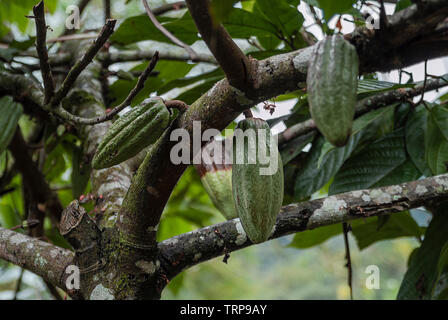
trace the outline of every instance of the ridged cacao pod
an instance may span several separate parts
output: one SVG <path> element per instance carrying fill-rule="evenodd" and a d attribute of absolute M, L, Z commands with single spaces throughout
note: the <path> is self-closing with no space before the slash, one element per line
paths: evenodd
<path fill-rule="evenodd" d="M 21 105 L 13 101 L 12 97 L 6 96 L 0 99 L 0 154 L 6 149 L 12 139 L 17 128 L 17 124 L 19 119 L 23 112 L 23 109 Z"/>
<path fill-rule="evenodd" d="M 194 165 L 200 176 L 201 181 L 205 189 L 216 208 L 220 211 L 227 220 L 233 219 L 238 216 L 234 205 L 232 191 L 232 163 L 231 152 L 225 148 L 225 141 L 214 140 L 205 146 L 202 151 L 202 160 L 201 164 Z M 220 152 L 219 156 L 215 156 L 215 152 Z"/>
<path fill-rule="evenodd" d="M 311 115 L 319 130 L 329 142 L 338 147 L 346 144 L 351 133 L 357 97 L 358 65 L 358 56 L 355 48 L 340 35 L 334 35 L 323 40 L 318 43 L 314 57 L 311 61 L 308 69 L 307 78 L 307 89 Z"/>
<path fill-rule="evenodd" d="M 263 119 L 249 118 L 239 122 L 235 131 L 233 143 L 232 188 L 235 207 L 244 229 L 249 239 L 254 243 L 259 243 L 267 240 L 272 231 L 282 204 L 284 191 L 284 181 L 282 160 L 275 141 L 271 133 L 269 126 Z M 250 132 L 254 132 L 253 138 L 246 139 L 241 132 L 250 137 Z M 240 133 L 243 138 L 238 138 Z M 238 129 L 243 130 L 238 133 Z"/>
<path fill-rule="evenodd" d="M 138 154 L 141 150 L 157 141 L 169 124 L 170 120 L 170 113 L 160 98 L 152 98 L 144 101 L 141 105 L 137 106 L 114 122 L 99 145 L 95 155 L 92 161 L 92 167 L 95 169 L 107 168 L 118 164 Z"/>

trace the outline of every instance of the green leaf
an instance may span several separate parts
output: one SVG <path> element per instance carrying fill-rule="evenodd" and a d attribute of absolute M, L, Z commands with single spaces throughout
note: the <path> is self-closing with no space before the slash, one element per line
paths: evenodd
<path fill-rule="evenodd" d="M 0 155 L 6 149 L 14 135 L 17 128 L 18 121 L 23 112 L 23 107 L 19 104 L 14 102 L 10 96 L 5 96 L 0 99 L 0 129 L 1 127 L 0 136 Z"/>
<path fill-rule="evenodd" d="M 210 13 L 213 18 L 214 22 L 217 24 L 221 22 L 223 20 L 229 15 L 234 4 L 240 0 L 211 0 L 210 7 Z"/>
<path fill-rule="evenodd" d="M 285 36 L 290 36 L 299 30 L 302 25 L 304 21 L 302 14 L 298 11 L 297 6 L 297 2 L 293 1 L 289 1 L 293 4 L 289 4 L 287 1 L 281 0 L 272 1 L 270 0 L 257 0 L 255 7 L 265 18 L 272 22 L 281 33 Z"/>
<path fill-rule="evenodd" d="M 392 90 L 396 90 L 402 88 L 413 88 L 416 84 L 401 84 L 383 81 L 378 80 L 374 79 L 363 79 L 358 81 L 358 85 L 357 90 L 358 98 L 363 98 L 370 95 L 379 93 Z"/>
<path fill-rule="evenodd" d="M 349 159 L 335 176 L 333 183 L 330 187 L 330 194 L 336 194 L 353 190 L 365 189 L 370 187 L 382 179 L 399 166 L 405 162 L 406 158 L 404 135 L 403 129 L 390 134 L 368 146 L 361 152 Z"/>
<path fill-rule="evenodd" d="M 446 140 L 448 141 L 448 110 L 443 107 L 439 105 L 437 105 L 430 109 L 431 118 L 432 117 L 434 121 L 434 122 Z"/>
<path fill-rule="evenodd" d="M 438 268 L 440 259 L 446 257 L 442 253 L 448 242 L 448 216 L 445 214 L 448 207 L 446 202 L 439 207 L 428 227 L 426 231 L 422 245 L 416 253 L 414 258 L 410 262 L 408 269 L 401 284 L 397 299 L 401 300 L 406 299 L 431 299 L 438 279 L 440 275 Z"/>
<path fill-rule="evenodd" d="M 362 250 L 376 242 L 389 239 L 393 239 L 401 237 L 413 237 L 420 238 L 423 232 L 422 230 L 411 216 L 407 210 L 406 212 L 395 213 L 388 216 L 389 218 L 385 224 L 380 228 L 378 228 L 378 221 L 380 217 L 373 217 L 363 220 L 357 220 L 352 222 L 352 232 L 355 237 L 359 249 Z"/>
<path fill-rule="evenodd" d="M 0 204 L 0 225 L 4 228 L 11 228 L 20 224 L 21 224 L 21 220 L 19 216 L 12 206 L 5 204 Z"/>
<path fill-rule="evenodd" d="M 158 30 L 146 15 L 140 15 L 127 18 L 119 27 L 110 38 L 111 42 L 117 43 L 122 45 L 126 45 L 146 40 L 150 40 L 169 43 L 173 43 L 159 30 Z M 192 44 L 199 39 L 195 25 L 188 12 L 182 18 L 178 19 L 163 17 L 157 17 L 158 21 L 169 31 L 182 41 L 188 44 Z"/>
<path fill-rule="evenodd" d="M 352 136 L 358 134 L 362 130 L 376 121 L 380 121 L 382 117 L 384 117 L 392 112 L 393 112 L 393 106 L 387 106 L 382 108 L 375 110 L 363 115 L 355 120 L 352 127 Z M 335 148 L 330 142 L 326 141 L 322 149 L 321 155 L 318 161 L 318 167 L 320 167 L 322 160 L 326 154 Z"/>
<path fill-rule="evenodd" d="M 412 1 L 410 0 L 398 0 L 396 5 L 395 8 L 395 12 L 397 12 L 406 8 L 412 5 Z"/>
<path fill-rule="evenodd" d="M 353 4 L 357 2 L 354 0 L 340 0 L 336 1 L 332 0 L 316 0 L 318 4 L 318 7 L 322 9 L 324 13 L 324 16 L 327 22 L 331 19 L 332 16 L 336 14 L 340 14 L 344 13 L 352 8 Z"/>
<path fill-rule="evenodd" d="M 426 161 L 429 167 L 434 175 L 441 174 L 448 170 L 448 143 L 440 129 L 439 125 L 434 116 L 432 112 L 428 118 L 428 123 L 427 130 L 425 138 L 425 153 Z"/>
<path fill-rule="evenodd" d="M 322 227 L 317 228 L 312 230 L 307 230 L 303 232 L 296 233 L 292 241 L 288 246 L 300 249 L 306 249 L 320 244 L 333 237 L 342 233 L 342 228 L 341 224 L 333 224 L 335 225 L 330 225 Z"/>
<path fill-rule="evenodd" d="M 428 167 L 426 162 L 425 153 L 425 133 L 427 129 L 428 111 L 422 106 L 418 106 L 408 119 L 406 123 L 405 130 L 406 148 L 409 155 L 411 159 L 416 166 L 422 174 L 425 173 Z"/>
<path fill-rule="evenodd" d="M 283 166 L 287 165 L 286 164 L 297 156 L 307 144 L 311 143 L 315 135 L 314 131 L 307 134 L 302 136 L 297 137 L 293 140 L 289 141 L 280 147 L 280 152 L 282 160 Z"/>
<path fill-rule="evenodd" d="M 232 8 L 230 14 L 223 20 L 223 24 L 226 29 L 233 38 L 249 38 L 252 36 L 265 37 L 274 35 L 278 32 L 275 27 L 269 20 L 264 17 L 248 11 L 242 9 L 236 8 Z"/>
<path fill-rule="evenodd" d="M 397 167 L 384 177 L 380 180 L 371 186 L 373 188 L 393 185 L 400 184 L 405 182 L 417 180 L 422 175 L 421 173 L 410 159 L 408 159 Z"/>

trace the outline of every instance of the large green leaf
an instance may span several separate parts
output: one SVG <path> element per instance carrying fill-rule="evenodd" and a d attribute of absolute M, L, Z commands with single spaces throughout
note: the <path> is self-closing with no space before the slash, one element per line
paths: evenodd
<path fill-rule="evenodd" d="M 321 227 L 311 230 L 307 230 L 303 232 L 296 233 L 294 237 L 289 246 L 300 249 L 304 249 L 312 247 L 320 244 L 333 237 L 342 233 L 342 228 L 341 224 L 330 225 Z"/>
<path fill-rule="evenodd" d="M 397 299 L 432 299 L 434 289 L 440 274 L 439 267 L 440 259 L 445 257 L 442 253 L 448 242 L 448 216 L 446 212 L 448 209 L 448 205 L 445 201 L 445 204 L 441 205 L 436 212 L 426 231 L 422 245 L 411 260 L 407 271 L 405 275 L 398 293 Z"/>
<path fill-rule="evenodd" d="M 426 162 L 425 155 L 425 133 L 427 129 L 428 111 L 422 106 L 418 106 L 408 119 L 406 123 L 405 130 L 406 148 L 408 153 L 414 164 L 415 164 L 422 174 L 425 173 L 428 167 Z"/>
<path fill-rule="evenodd" d="M 358 98 L 362 98 L 370 95 L 392 90 L 403 88 L 411 88 L 415 86 L 415 84 L 401 84 L 383 81 L 378 80 L 374 79 L 363 79 L 358 81 L 358 85 L 357 90 Z"/>
<path fill-rule="evenodd" d="M 379 217 L 373 217 L 363 220 L 357 220 L 352 222 L 352 232 L 355 237 L 358 246 L 360 250 L 365 248 L 376 242 L 389 239 L 393 239 L 401 237 L 415 237 L 419 239 L 423 233 L 423 229 L 419 226 L 411 216 L 407 210 L 406 212 L 397 213 L 390 215 L 389 218 L 385 224 L 379 228 L 378 221 Z"/>
<path fill-rule="evenodd" d="M 223 20 L 223 24 L 226 29 L 233 38 L 249 38 L 252 36 L 264 37 L 268 37 L 276 34 L 277 31 L 274 25 L 268 20 L 260 16 L 245 10 L 237 8 L 233 8 L 228 16 Z"/>
<path fill-rule="evenodd" d="M 441 174 L 448 170 L 448 142 L 440 129 L 439 123 L 437 121 L 433 113 L 431 112 L 428 119 L 427 129 L 425 139 L 425 153 L 426 161 L 429 167 L 434 175 Z"/>
<path fill-rule="evenodd" d="M 448 110 L 442 106 L 438 105 L 435 105 L 430 111 L 431 116 L 433 119 L 438 128 L 446 140 L 448 141 Z"/>
<path fill-rule="evenodd" d="M 410 159 L 408 159 L 397 167 L 384 177 L 380 180 L 371 186 L 373 188 L 386 186 L 400 184 L 405 182 L 417 180 L 422 174 L 421 173 Z"/>
<path fill-rule="evenodd" d="M 379 121 L 384 117 L 391 114 L 393 111 L 393 106 L 388 106 L 370 112 L 365 114 L 358 118 L 353 122 L 352 131 L 351 136 L 355 135 L 368 126 L 375 122 Z M 326 141 L 322 149 L 322 151 L 318 161 L 318 166 L 320 166 L 322 160 L 327 153 L 336 148 L 334 145 L 327 141 Z"/>
<path fill-rule="evenodd" d="M 329 21 L 333 15 L 337 14 L 341 14 L 346 12 L 350 10 L 352 7 L 352 5 L 357 2 L 354 0 L 340 0 L 336 1 L 332 0 L 306 0 L 304 1 L 310 4 L 310 5 L 317 6 L 323 10 L 324 12 L 324 16 L 327 21 Z"/>
<path fill-rule="evenodd" d="M 299 30 L 303 23 L 304 19 L 300 12 L 298 11 L 297 6 L 299 1 L 289 1 L 279 0 L 275 1 L 267 0 L 257 0 L 255 7 L 256 12 L 258 12 L 275 25 L 278 31 L 280 31 L 283 36 L 289 36 L 293 34 Z"/>
<path fill-rule="evenodd" d="M 321 136 L 315 139 L 315 140 L 304 165 L 300 170 L 296 178 L 294 190 L 294 194 L 297 199 L 304 199 L 319 189 L 327 183 L 339 169 L 361 140 L 363 135 L 362 132 L 351 137 L 345 147 L 336 148 L 328 152 L 323 158 L 319 167 L 317 163 L 321 153 L 322 148 L 326 140 Z"/>
<path fill-rule="evenodd" d="M 0 99 L 0 147 L 0 155 L 6 149 L 12 139 L 17 128 L 18 121 L 23 112 L 23 107 L 19 104 L 14 102 L 10 96 L 5 96 Z"/>
<path fill-rule="evenodd" d="M 150 40 L 169 43 L 172 43 L 159 29 L 158 30 L 146 15 L 140 15 L 127 18 L 119 27 L 110 38 L 111 41 L 124 45 L 146 40 Z M 199 39 L 196 28 L 193 21 L 190 16 L 186 14 L 182 18 L 178 19 L 163 17 L 158 17 L 159 22 L 179 39 L 188 44 L 192 44 Z"/>
<path fill-rule="evenodd" d="M 404 135 L 404 130 L 399 130 L 390 134 L 368 146 L 361 152 L 349 159 L 335 176 L 333 183 L 330 187 L 330 194 L 336 194 L 348 191 L 369 188 L 405 162 L 406 158 Z"/>

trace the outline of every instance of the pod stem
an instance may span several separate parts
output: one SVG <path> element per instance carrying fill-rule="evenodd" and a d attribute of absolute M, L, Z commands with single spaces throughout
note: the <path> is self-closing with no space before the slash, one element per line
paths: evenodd
<path fill-rule="evenodd" d="M 253 115 L 250 109 L 246 109 L 248 110 L 243 111 L 243 113 L 246 119 L 249 118 L 253 118 Z"/>

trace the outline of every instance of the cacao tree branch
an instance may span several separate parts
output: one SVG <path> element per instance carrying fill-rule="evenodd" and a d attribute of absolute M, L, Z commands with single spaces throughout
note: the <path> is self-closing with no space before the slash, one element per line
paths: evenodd
<path fill-rule="evenodd" d="M 48 60 L 48 54 L 46 46 L 46 39 L 47 27 L 45 19 L 44 6 L 44 2 L 43 0 L 33 7 L 33 12 L 35 17 L 36 31 L 36 48 L 39 58 L 40 64 L 40 68 L 43 80 L 45 92 L 45 96 L 44 103 L 48 104 L 53 95 L 54 91 L 54 83 L 52 74 L 50 66 Z"/>
<path fill-rule="evenodd" d="M 243 91 L 252 86 L 252 71 L 254 62 L 247 58 L 228 33 L 220 22 L 214 21 L 210 13 L 210 0 L 186 0 L 187 6 L 200 33 L 203 39 L 225 73 L 230 85 Z"/>
<path fill-rule="evenodd" d="M 72 263 L 74 255 L 71 251 L 61 248 L 40 240 L 6 229 L 0 227 L 0 258 L 9 262 L 24 268 L 40 276 L 46 281 L 61 288 L 66 289 L 65 280 L 66 276 L 65 271 L 66 267 Z"/>
<path fill-rule="evenodd" d="M 368 190 L 359 190 L 319 199 L 284 206 L 278 216 L 277 221 L 270 239 L 273 239 L 293 233 L 314 229 L 320 227 L 362 218 L 400 212 L 421 206 L 436 200 L 448 199 L 448 173 L 420 180 L 392 186 Z M 171 279 L 182 271 L 197 264 L 222 255 L 227 252 L 232 252 L 253 245 L 248 239 L 238 218 L 203 228 L 168 239 L 158 244 L 160 260 L 168 278 Z"/>

